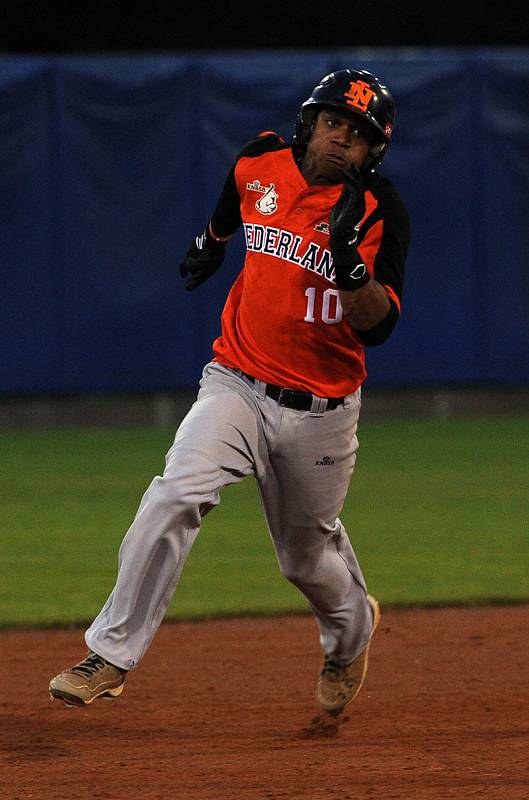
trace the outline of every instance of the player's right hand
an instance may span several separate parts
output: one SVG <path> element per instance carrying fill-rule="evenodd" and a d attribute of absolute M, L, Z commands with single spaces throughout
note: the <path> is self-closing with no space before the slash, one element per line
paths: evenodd
<path fill-rule="evenodd" d="M 369 282 L 370 278 L 367 268 L 356 246 L 361 221 L 365 213 L 365 191 L 362 177 L 358 169 L 353 166 L 348 172 L 343 172 L 344 182 L 342 193 L 331 211 L 329 222 L 330 232 L 329 242 L 335 273 L 335 280 L 338 288 L 347 291 L 354 291 L 362 287 Z"/>
<path fill-rule="evenodd" d="M 337 250 L 346 250 L 357 241 L 359 225 L 365 213 L 365 189 L 360 171 L 352 165 L 350 170 L 343 173 L 344 182 L 342 192 L 330 215 L 330 226 L 331 242 Z"/>
<path fill-rule="evenodd" d="M 192 290 L 199 286 L 218 270 L 224 260 L 226 252 L 226 243 L 212 238 L 207 227 L 204 232 L 196 237 L 180 266 L 180 273 L 183 279 L 187 278 L 183 287 L 187 290 Z"/>

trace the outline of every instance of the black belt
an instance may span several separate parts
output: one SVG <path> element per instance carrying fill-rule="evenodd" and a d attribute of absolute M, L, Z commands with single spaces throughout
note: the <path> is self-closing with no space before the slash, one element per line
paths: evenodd
<path fill-rule="evenodd" d="M 289 388 L 283 388 L 267 383 L 265 390 L 266 395 L 277 401 L 279 405 L 298 410 L 311 411 L 314 396 L 312 394 Z M 333 410 L 344 403 L 344 397 L 339 398 L 327 398 L 327 404 L 325 410 Z M 253 384 L 257 380 L 247 373 L 243 373 Z"/>

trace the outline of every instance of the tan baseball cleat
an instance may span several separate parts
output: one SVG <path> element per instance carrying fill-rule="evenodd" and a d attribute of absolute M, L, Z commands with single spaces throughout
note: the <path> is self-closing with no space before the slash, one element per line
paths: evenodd
<path fill-rule="evenodd" d="M 63 672 L 52 679 L 49 686 L 51 700 L 57 698 L 69 705 L 86 705 L 92 703 L 97 697 L 117 697 L 122 693 L 126 676 L 126 671 L 113 665 L 90 650 L 85 659 L 70 669 Z"/>
<path fill-rule="evenodd" d="M 371 638 L 380 620 L 381 615 L 378 601 L 369 594 L 367 598 L 373 611 L 373 624 L 370 639 L 364 650 L 348 665 L 342 667 L 331 660 L 330 656 L 325 656 L 324 661 L 317 685 L 316 697 L 321 706 L 328 712 L 336 715 L 340 713 L 345 706 L 355 698 L 364 683 L 368 667 L 368 655 Z"/>

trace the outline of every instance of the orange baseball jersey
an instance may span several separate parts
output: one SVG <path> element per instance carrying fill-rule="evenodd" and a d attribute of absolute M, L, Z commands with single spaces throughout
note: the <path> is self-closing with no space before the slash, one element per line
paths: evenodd
<path fill-rule="evenodd" d="M 381 343 L 391 331 L 400 311 L 405 257 L 409 241 L 409 221 L 405 208 L 389 180 L 377 175 L 366 192 L 366 211 L 360 228 L 357 247 L 371 275 L 386 287 L 391 303 L 389 317 L 372 331 L 357 332 L 343 316 L 329 246 L 329 216 L 342 191 L 342 185 L 308 185 L 296 162 L 293 149 L 275 134 L 267 133 L 249 143 L 241 152 L 230 174 L 211 220 L 212 231 L 219 237 L 230 236 L 242 222 L 247 250 L 244 265 L 229 294 L 222 315 L 222 333 L 213 343 L 214 360 L 247 373 L 265 382 L 310 392 L 321 397 L 341 397 L 356 390 L 366 377 L 364 345 Z"/>

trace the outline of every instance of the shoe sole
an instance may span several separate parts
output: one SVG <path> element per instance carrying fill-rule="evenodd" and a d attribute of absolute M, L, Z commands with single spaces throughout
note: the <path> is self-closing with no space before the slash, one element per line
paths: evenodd
<path fill-rule="evenodd" d="M 379 602 L 371 595 L 367 594 L 367 598 L 372 608 L 373 612 L 373 625 L 370 640 L 373 635 L 379 623 L 381 618 L 381 614 Z"/>
<path fill-rule="evenodd" d="M 372 596 L 368 594 L 367 597 L 373 611 L 373 624 L 370 638 L 365 650 L 366 655 L 364 669 L 360 684 L 356 693 L 350 700 L 354 699 L 364 684 L 368 668 L 368 661 L 369 649 L 371 642 L 371 640 L 377 628 L 381 618 L 380 606 L 377 600 Z"/>
<path fill-rule="evenodd" d="M 89 705 L 95 700 L 99 698 L 104 699 L 112 699 L 122 694 L 124 688 L 124 684 L 121 685 L 113 689 L 106 690 L 100 693 L 96 694 L 90 699 L 86 700 L 62 690 L 54 689 L 50 691 L 50 698 L 52 701 L 56 699 L 60 700 L 68 706 L 70 707 L 77 706 L 77 707 Z"/>
<path fill-rule="evenodd" d="M 365 655 L 364 669 L 358 686 L 356 692 L 341 706 L 337 708 L 327 708 L 323 707 L 326 712 L 333 716 L 338 716 L 343 710 L 359 693 L 365 681 L 368 669 L 368 661 L 369 649 L 372 638 L 379 623 L 381 618 L 380 606 L 377 600 L 372 596 L 368 594 L 367 599 L 373 611 L 373 624 L 369 640 L 363 652 Z"/>

